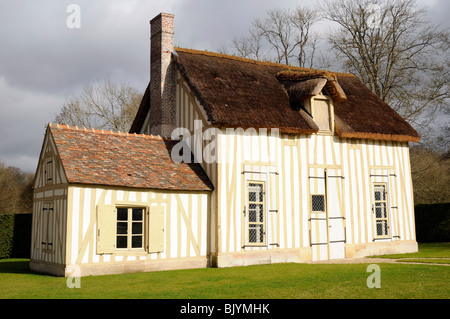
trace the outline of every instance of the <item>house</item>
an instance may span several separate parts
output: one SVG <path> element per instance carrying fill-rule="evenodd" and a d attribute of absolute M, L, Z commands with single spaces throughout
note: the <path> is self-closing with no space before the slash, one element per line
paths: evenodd
<path fill-rule="evenodd" d="M 151 79 L 129 133 L 108 132 L 49 124 L 43 143 L 35 180 L 31 261 L 31 269 L 67 277 L 75 266 L 85 275 L 200 267 L 219 267 L 284 262 L 299 262 L 360 257 L 377 254 L 414 252 L 418 250 L 415 234 L 413 197 L 408 143 L 420 141 L 418 133 L 390 107 L 369 90 L 358 78 L 349 74 L 313 70 L 201 51 L 173 47 L 173 15 L 162 13 L 151 20 Z"/>

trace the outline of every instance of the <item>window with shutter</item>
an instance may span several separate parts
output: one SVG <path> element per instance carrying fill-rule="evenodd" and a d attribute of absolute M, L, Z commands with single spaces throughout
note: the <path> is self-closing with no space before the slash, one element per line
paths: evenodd
<path fill-rule="evenodd" d="M 265 244 L 266 239 L 265 220 L 265 215 L 264 182 L 249 182 L 247 185 L 247 195 L 248 199 L 247 203 L 248 207 L 247 212 L 247 226 L 248 232 L 247 241 L 249 245 L 261 245 Z"/>
<path fill-rule="evenodd" d="M 387 193 L 386 184 L 374 184 L 373 190 L 374 202 L 374 208 L 373 206 L 375 218 L 376 233 L 377 237 L 389 237 L 389 225 L 387 203 Z"/>
<path fill-rule="evenodd" d="M 151 253 L 160 252 L 164 251 L 164 235 L 165 215 L 163 206 L 151 206 L 149 210 L 149 225 L 148 248 L 148 252 Z"/>
<path fill-rule="evenodd" d="M 104 205 L 100 206 L 97 206 L 97 254 L 111 254 L 115 251 L 116 247 L 116 226 L 117 228 L 116 214 L 117 214 L 115 206 L 109 205 Z"/>

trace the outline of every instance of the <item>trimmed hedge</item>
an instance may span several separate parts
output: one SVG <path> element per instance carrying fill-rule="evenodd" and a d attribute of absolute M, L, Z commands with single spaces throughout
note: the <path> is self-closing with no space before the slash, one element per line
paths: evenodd
<path fill-rule="evenodd" d="M 5 258 L 30 258 L 31 238 L 31 234 L 32 214 L 0 214 L 0 259 Z"/>
<path fill-rule="evenodd" d="M 13 242 L 14 232 L 14 214 L 0 214 L 0 259 L 5 258 L 10 258 L 12 253 Z"/>
<path fill-rule="evenodd" d="M 450 242 L 450 203 L 446 203 L 442 204 L 422 204 L 415 206 L 415 216 L 416 234 L 417 242 L 421 243 L 436 242 Z"/>

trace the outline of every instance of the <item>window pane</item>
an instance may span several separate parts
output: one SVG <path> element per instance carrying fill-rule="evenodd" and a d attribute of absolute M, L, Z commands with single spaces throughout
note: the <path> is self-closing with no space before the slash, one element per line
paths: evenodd
<path fill-rule="evenodd" d="M 378 220 L 377 223 L 377 235 L 380 236 L 384 236 L 388 235 L 388 231 L 387 222 L 386 220 Z"/>
<path fill-rule="evenodd" d="M 254 183 L 250 183 L 248 193 L 249 191 L 249 201 L 252 202 L 263 202 L 263 185 L 261 184 Z"/>
<path fill-rule="evenodd" d="M 259 222 L 264 222 L 264 215 L 263 206 L 264 205 L 260 204 L 258 205 L 257 206 L 257 210 L 259 213 Z"/>
<path fill-rule="evenodd" d="M 140 222 L 133 222 L 132 225 L 132 234 L 142 234 L 142 223 Z"/>
<path fill-rule="evenodd" d="M 132 236 L 132 248 L 142 248 L 142 236 Z"/>
<path fill-rule="evenodd" d="M 256 222 L 257 220 L 256 218 L 257 214 L 256 210 L 254 208 L 255 204 L 250 204 L 249 215 L 249 222 Z M 252 208 L 253 206 L 253 210 Z"/>
<path fill-rule="evenodd" d="M 382 201 L 386 200 L 385 195 L 385 186 L 383 185 L 375 185 L 374 188 L 374 192 L 375 200 L 378 201 Z"/>
<path fill-rule="evenodd" d="M 263 225 L 257 224 L 259 225 L 251 224 L 249 226 L 249 242 L 252 243 L 263 243 L 264 241 L 264 234 Z"/>
<path fill-rule="evenodd" d="M 135 221 L 141 221 L 143 217 L 143 209 L 141 208 L 133 208 L 132 213 L 132 220 Z"/>
<path fill-rule="evenodd" d="M 117 234 L 125 234 L 129 233 L 127 232 L 128 228 L 128 223 L 126 222 L 117 222 Z"/>
<path fill-rule="evenodd" d="M 386 204 L 383 202 L 379 202 L 381 203 L 375 203 L 375 206 L 376 218 L 385 218 L 387 217 Z"/>
<path fill-rule="evenodd" d="M 117 248 L 127 248 L 127 236 L 117 236 L 116 247 Z"/>
<path fill-rule="evenodd" d="M 117 208 L 117 220 L 124 221 L 128 220 L 128 209 L 126 208 Z"/>
<path fill-rule="evenodd" d="M 315 212 L 325 212 L 325 204 L 324 195 L 312 195 L 312 211 Z"/>

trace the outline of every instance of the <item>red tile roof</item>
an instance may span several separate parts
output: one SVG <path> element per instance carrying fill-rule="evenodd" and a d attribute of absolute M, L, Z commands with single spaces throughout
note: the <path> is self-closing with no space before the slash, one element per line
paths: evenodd
<path fill-rule="evenodd" d="M 90 129 L 84 129 L 63 125 L 49 124 L 49 130 L 54 140 L 66 175 L 69 183 L 89 184 L 154 189 L 194 191 L 208 191 L 213 190 L 213 186 L 200 164 L 194 163 L 190 164 L 173 162 L 170 156 L 171 149 L 178 141 L 167 140 L 160 137 L 137 134 L 119 133 Z"/>

